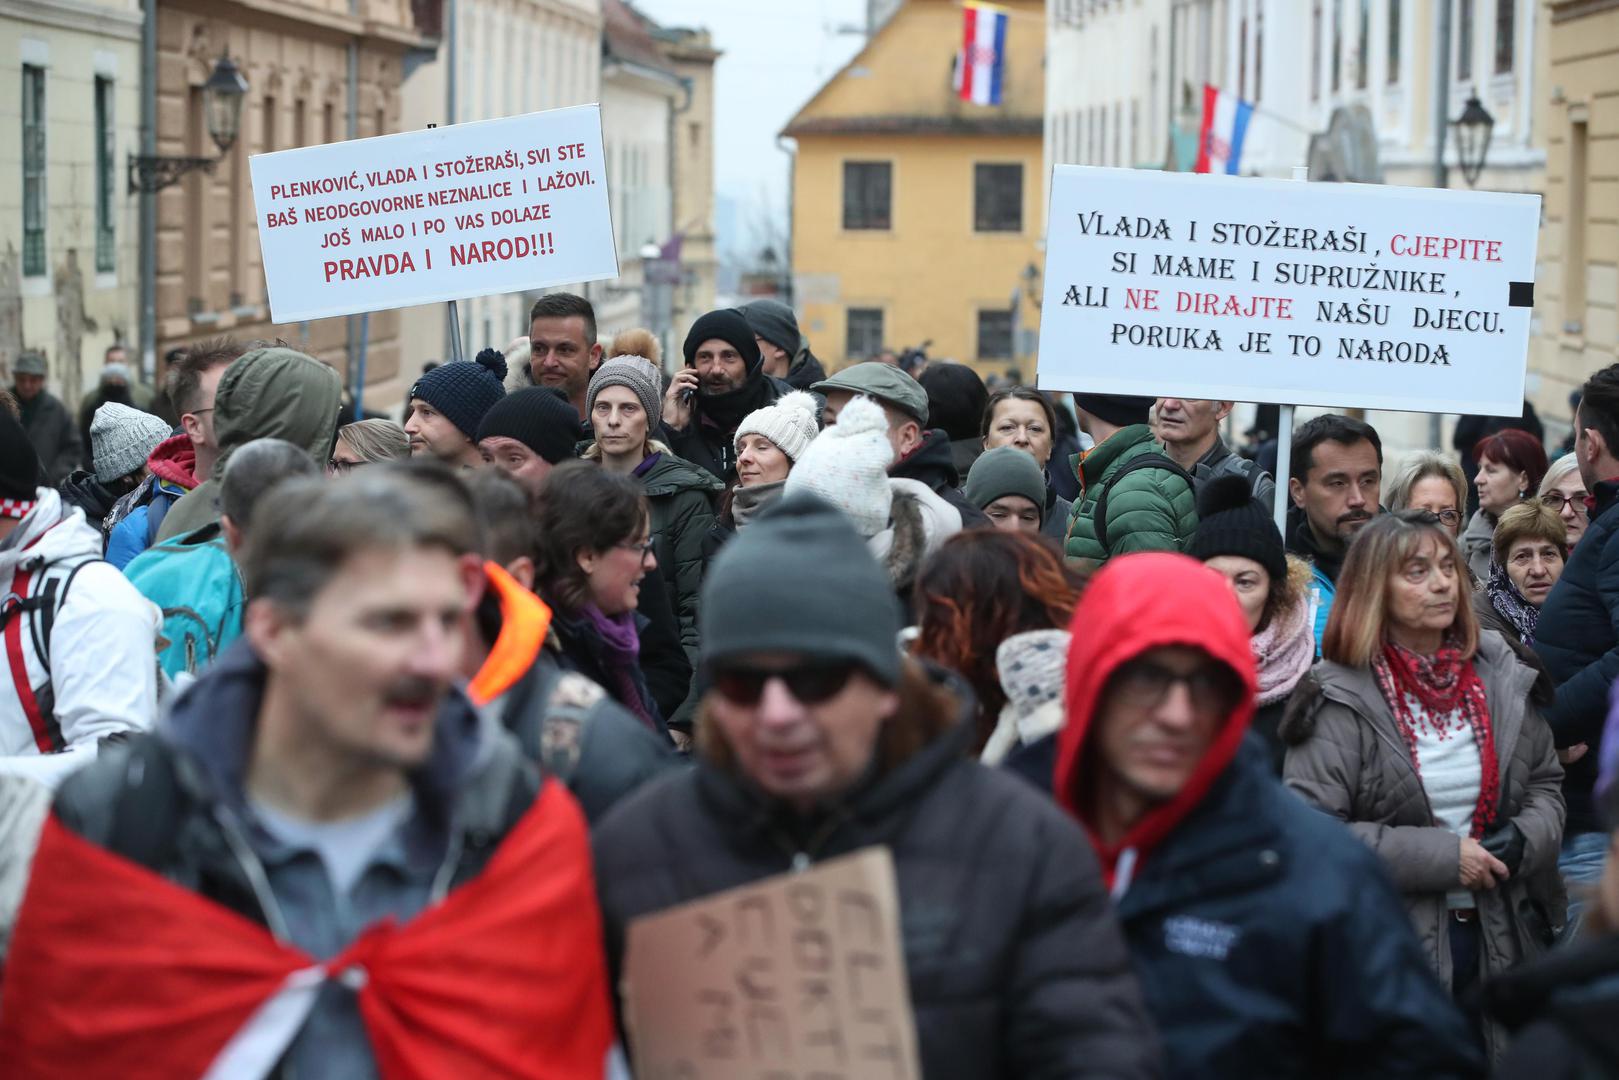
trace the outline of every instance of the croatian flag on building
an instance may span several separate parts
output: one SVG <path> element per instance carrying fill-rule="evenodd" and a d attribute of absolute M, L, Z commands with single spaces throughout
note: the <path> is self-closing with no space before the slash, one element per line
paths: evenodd
<path fill-rule="evenodd" d="M 1203 110 L 1198 155 L 1194 172 L 1238 174 L 1244 139 L 1253 111 L 1252 105 L 1211 85 L 1205 85 Z"/>
<path fill-rule="evenodd" d="M 963 43 L 958 66 L 958 94 L 960 99 L 981 105 L 1000 105 L 1002 98 L 1008 11 L 991 6 L 969 2 L 964 5 Z"/>

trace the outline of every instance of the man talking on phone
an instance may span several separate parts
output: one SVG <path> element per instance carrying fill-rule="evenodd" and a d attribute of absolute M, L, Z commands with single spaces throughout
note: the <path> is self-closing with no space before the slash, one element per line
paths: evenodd
<path fill-rule="evenodd" d="M 663 417 L 667 442 L 674 453 L 703 468 L 729 485 L 736 481 L 733 439 L 738 427 L 749 414 L 771 404 L 793 388 L 784 381 L 764 374 L 762 356 L 751 327 L 738 309 L 716 309 L 696 319 L 683 344 L 686 367 L 674 375 L 664 398 Z"/>

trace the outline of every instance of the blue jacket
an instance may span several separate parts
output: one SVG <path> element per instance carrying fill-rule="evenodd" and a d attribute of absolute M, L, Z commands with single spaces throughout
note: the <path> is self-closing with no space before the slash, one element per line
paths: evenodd
<path fill-rule="evenodd" d="M 186 493 L 187 489 L 176 483 L 152 477 L 153 486 L 150 499 L 132 510 L 113 527 L 109 536 L 106 553 L 106 559 L 121 571 L 135 558 L 150 547 L 156 530 L 152 528 L 151 515 L 154 503 L 161 503 L 163 512 Z"/>
<path fill-rule="evenodd" d="M 1429 969 L 1401 902 L 1373 853 L 1341 826 L 1289 793 L 1271 773 L 1264 754 L 1249 749 L 1237 755 L 1200 804 L 1142 860 L 1116 906 L 1149 1007 L 1165 1045 L 1168 1076 L 1181 1077 L 1458 1077 L 1483 1075 L 1483 1058 L 1458 1011 Z M 1048 735 L 1008 763 L 1033 783 L 1050 786 L 1056 738 Z"/>
<path fill-rule="evenodd" d="M 1557 687 L 1555 703 L 1545 713 L 1559 748 L 1586 742 L 1590 751 L 1579 760 L 1565 767 L 1564 790 L 1567 807 L 1566 834 L 1606 831 L 1593 808 L 1592 791 L 1601 757 L 1601 734 L 1607 715 L 1610 688 L 1619 674 L 1619 479 L 1596 484 L 1596 508 L 1589 526 L 1571 554 L 1558 581 L 1545 602 L 1537 626 L 1534 648 Z"/>

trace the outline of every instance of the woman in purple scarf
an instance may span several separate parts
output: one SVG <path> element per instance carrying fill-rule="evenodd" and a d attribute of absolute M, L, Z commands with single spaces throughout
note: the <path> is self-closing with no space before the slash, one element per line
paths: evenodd
<path fill-rule="evenodd" d="M 649 511 L 640 484 L 634 478 L 575 461 L 556 467 L 536 498 L 537 533 L 535 590 L 552 610 L 551 629 L 568 664 L 597 683 L 655 732 L 667 734 L 665 723 L 648 688 L 640 663 L 640 632 L 644 621 L 636 613 L 641 581 L 657 565 L 649 535 Z"/>

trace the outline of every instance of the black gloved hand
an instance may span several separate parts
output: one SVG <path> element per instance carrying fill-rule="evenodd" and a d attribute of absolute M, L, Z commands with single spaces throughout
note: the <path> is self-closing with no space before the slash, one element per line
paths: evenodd
<path fill-rule="evenodd" d="M 1480 842 L 1485 851 L 1499 860 L 1507 867 L 1511 875 L 1516 876 L 1525 852 L 1526 840 L 1520 829 L 1514 823 L 1510 822 L 1504 826 L 1485 836 Z"/>

